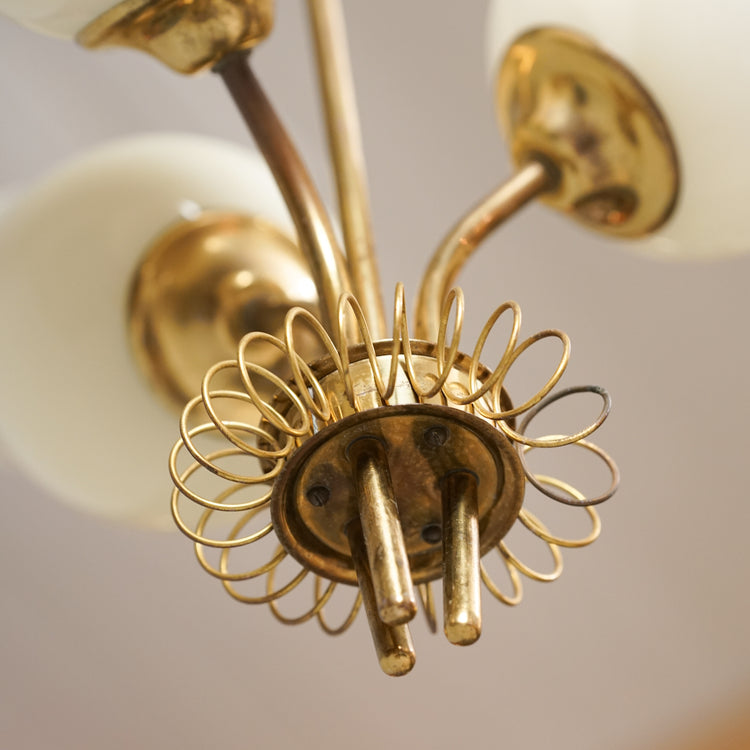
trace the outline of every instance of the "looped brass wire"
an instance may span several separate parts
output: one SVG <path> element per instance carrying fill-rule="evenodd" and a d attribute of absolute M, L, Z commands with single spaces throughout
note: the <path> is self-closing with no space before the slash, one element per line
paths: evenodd
<path fill-rule="evenodd" d="M 502 540 L 497 546 L 502 556 L 512 565 L 529 578 L 541 582 L 551 582 L 557 579 L 562 574 L 563 566 L 562 556 L 557 545 L 553 543 L 543 540 L 547 545 L 551 553 L 555 566 L 552 572 L 548 573 L 541 573 L 531 568 L 519 560 L 509 549 Z M 548 535 L 549 531 L 536 516 L 526 509 L 525 512 L 527 519 L 530 519 L 534 527 L 541 529 Z"/>
<path fill-rule="evenodd" d="M 362 598 L 361 591 L 357 588 L 357 593 L 353 604 L 345 620 L 338 626 L 334 627 L 329 625 L 325 617 L 323 606 L 317 611 L 316 615 L 319 625 L 324 631 L 330 635 L 339 635 L 346 631 L 353 623 L 362 605 Z M 321 596 L 320 589 L 322 578 L 316 575 L 314 593 L 317 601 Z"/>
<path fill-rule="evenodd" d="M 480 562 L 480 575 L 483 582 L 492 595 L 501 602 L 509 606 L 516 606 L 522 601 L 523 595 L 523 590 L 521 578 L 515 566 L 505 557 L 500 555 L 505 565 L 512 583 L 514 591 L 512 596 L 508 596 L 502 593 L 490 576 L 483 563 Z"/>
<path fill-rule="evenodd" d="M 619 485 L 620 477 L 619 470 L 613 459 L 602 449 L 596 445 L 586 440 L 579 440 L 572 445 L 579 446 L 593 452 L 603 460 L 610 472 L 612 478 L 609 488 L 603 493 L 592 498 L 577 499 L 568 495 L 562 495 L 544 487 L 544 483 L 528 469 L 525 459 L 525 453 L 534 448 L 530 446 L 524 446 L 524 450 L 519 450 L 519 456 L 528 481 L 543 494 L 552 499 L 564 504 L 574 506 L 590 506 L 599 504 L 607 500 L 614 495 Z M 545 437 L 551 440 L 563 437 L 551 435 Z"/>
<path fill-rule="evenodd" d="M 297 624 L 315 618 L 326 633 L 342 633 L 352 624 L 362 603 L 358 594 L 347 617 L 338 627 L 328 624 L 324 611 L 337 589 L 330 581 L 324 590 L 320 576 L 315 576 L 313 606 L 293 618 L 282 613 L 275 602 L 301 584 L 309 571 L 303 567 L 287 584 L 275 589 L 276 570 L 288 555 L 280 548 L 265 562 L 247 570 L 230 571 L 229 556 L 233 549 L 250 545 L 272 533 L 272 523 L 241 537 L 248 524 L 269 506 L 273 482 L 294 450 L 312 435 L 345 415 L 342 405 L 322 383 L 333 374 L 354 411 L 372 407 L 372 399 L 364 408 L 357 400 L 351 357 L 354 346 L 362 347 L 357 363 L 368 362 L 368 376 L 381 405 L 387 405 L 405 376 L 418 403 L 437 403 L 469 412 L 491 422 L 517 446 L 528 481 L 546 495 L 566 504 L 587 506 L 612 496 L 619 477 L 615 464 L 602 450 L 583 440 L 601 425 L 610 412 L 609 394 L 595 386 L 568 389 L 549 395 L 567 368 L 571 343 L 565 333 L 552 329 L 541 331 L 518 343 L 522 314 L 516 302 L 505 302 L 492 313 L 477 338 L 470 358 L 460 352 L 465 303 L 461 289 L 452 290 L 446 297 L 432 355 L 425 355 L 424 343 L 414 348 L 407 319 L 404 286 L 398 283 L 395 291 L 393 330 L 388 359 L 382 355 L 382 341 L 377 350 L 359 302 L 349 292 L 341 295 L 331 333 L 307 309 L 293 308 L 286 316 L 283 339 L 261 332 L 246 334 L 239 344 L 237 359 L 220 362 L 209 369 L 202 383 L 201 394 L 188 403 L 180 421 L 180 437 L 170 453 L 169 470 L 175 485 L 170 506 L 178 528 L 193 541 L 199 564 L 235 598 L 246 603 L 268 603 L 275 618 L 287 624 Z M 576 443 L 602 457 L 614 476 L 609 492 L 590 500 L 563 480 L 529 473 L 523 456 L 529 449 L 557 447 Z M 593 530 L 583 539 L 563 539 L 553 535 L 535 515 L 523 508 L 518 520 L 549 547 L 555 567 L 549 573 L 535 571 L 517 558 L 502 541 L 496 546 L 509 573 L 513 594 L 502 594 L 482 564 L 480 570 L 482 580 L 494 596 L 508 605 L 519 604 L 523 595 L 521 574 L 538 581 L 554 581 L 562 571 L 561 547 L 585 546 L 596 539 L 602 526 L 594 509 L 587 508 Z M 539 438 L 528 438 L 524 432 L 535 415 L 561 397 L 584 391 L 597 393 L 605 402 L 598 419 L 574 435 L 550 435 Z M 520 406 L 512 407 L 503 398 L 503 384 L 513 364 L 533 345 L 546 338 L 557 338 L 563 346 L 559 361 L 543 386 Z M 285 357 L 293 377 L 287 383 L 269 369 L 247 359 L 248 346 L 261 343 L 278 349 Z M 480 361 L 491 333 L 507 313 L 513 315 L 506 345 L 494 368 L 490 370 Z M 221 398 L 254 407 L 262 419 L 259 425 L 222 418 L 214 403 Z M 305 362 L 296 343 L 302 325 L 315 336 L 328 357 L 324 368 Z M 229 486 L 208 496 L 187 486 L 192 476 L 202 468 Z M 242 474 L 227 470 L 220 462 L 239 456 L 258 460 L 258 472 Z M 228 513 L 239 514 L 229 533 L 208 534 L 209 522 Z M 271 484 L 268 491 L 247 502 L 232 502 L 233 495 L 245 486 Z M 223 372 L 234 373 L 242 384 L 242 390 L 212 389 L 213 379 Z M 240 593 L 234 585 L 266 575 L 265 593 L 252 596 Z M 194 528 L 183 519 L 180 508 L 181 497 L 203 508 Z M 204 453 L 194 439 L 202 435 L 222 437 L 230 446 Z M 420 590 L 429 626 L 436 627 L 432 592 Z M 273 403 L 260 394 L 259 380 L 277 389 Z M 195 461 L 182 472 L 176 467 L 183 448 Z M 197 409 L 202 406 L 209 421 L 189 428 Z M 206 559 L 207 548 L 220 549 L 218 568 Z M 513 417 L 526 414 L 517 432 L 513 427 Z"/>
<path fill-rule="evenodd" d="M 274 617 L 284 624 L 292 625 L 304 623 L 316 616 L 330 599 L 334 592 L 338 584 L 333 581 L 329 581 L 328 585 L 322 595 L 318 595 L 318 591 L 315 592 L 315 602 L 312 607 L 301 615 L 294 617 L 288 617 L 282 614 L 279 610 L 275 600 L 269 601 L 269 607 Z M 268 572 L 266 590 L 269 595 L 273 592 L 275 567 Z M 316 582 L 319 577 L 316 575 Z M 278 549 L 282 549 L 280 544 Z"/>
<path fill-rule="evenodd" d="M 592 530 L 587 536 L 576 540 L 553 536 L 543 527 L 537 523 L 537 519 L 529 514 L 526 509 L 522 509 L 519 515 L 519 521 L 542 540 L 555 545 L 570 548 L 577 548 L 589 545 L 598 539 L 602 528 L 600 517 L 593 506 L 583 506 L 590 517 L 592 522 Z M 537 480 L 541 483 L 554 486 L 564 491 L 580 503 L 584 502 L 586 497 L 575 488 L 561 480 L 552 477 L 537 475 Z"/>
<path fill-rule="evenodd" d="M 501 430 L 509 437 L 515 441 L 529 447 L 560 447 L 578 442 L 598 429 L 608 416 L 612 405 L 611 397 L 607 390 L 599 386 L 589 385 L 569 387 L 549 396 L 528 411 L 523 420 L 517 433 L 506 425 L 500 424 Z M 549 437 L 535 439 L 526 437 L 523 433 L 533 418 L 554 402 L 571 395 L 586 392 L 594 393 L 602 397 L 603 405 L 601 412 L 595 421 L 574 435 Z"/>

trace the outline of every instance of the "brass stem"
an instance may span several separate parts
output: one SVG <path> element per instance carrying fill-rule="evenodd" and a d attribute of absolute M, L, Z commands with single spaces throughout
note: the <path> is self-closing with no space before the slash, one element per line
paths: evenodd
<path fill-rule="evenodd" d="M 481 617 L 477 480 L 473 473 L 462 471 L 449 474 L 442 482 L 443 524 L 443 538 L 444 632 L 451 643 L 458 645 L 470 645 L 478 639 L 481 633 Z"/>
<path fill-rule="evenodd" d="M 417 589 L 429 629 L 433 633 L 437 633 L 437 622 L 434 598 L 432 590 L 432 582 L 418 584 Z"/>
<path fill-rule="evenodd" d="M 318 73 L 324 107 L 329 146 L 334 169 L 346 252 L 354 290 L 365 314 L 373 339 L 386 338 L 386 320 L 380 285 L 378 266 L 374 251 L 365 164 L 343 13 L 340 0 L 307 0 L 316 50 Z"/>
<path fill-rule="evenodd" d="M 385 624 L 379 617 L 375 591 L 368 563 L 368 557 L 361 524 L 358 520 L 354 520 L 347 526 L 347 531 L 352 559 L 354 564 L 365 610 L 379 662 L 383 671 L 390 676 L 400 676 L 409 672 L 414 666 L 416 657 L 409 629 L 406 624 L 391 626 Z"/>
<path fill-rule="evenodd" d="M 353 467 L 357 491 L 359 515 L 363 531 L 380 619 L 388 625 L 397 625 L 411 620 L 416 613 L 416 602 L 405 544 L 384 447 L 377 438 L 363 437 L 349 446 L 349 457 Z"/>
<path fill-rule="evenodd" d="M 305 254 L 319 293 L 323 323 L 330 332 L 334 332 L 339 299 L 342 293 L 352 290 L 345 260 L 337 243 L 330 221 L 317 191 L 295 147 L 249 65 L 246 52 L 228 55 L 215 69 L 220 74 L 274 175 L 295 224 L 301 248 Z"/>
<path fill-rule="evenodd" d="M 516 174 L 492 192 L 457 223 L 443 241 L 432 258 L 423 278 L 417 299 L 415 327 L 417 337 L 432 341 L 437 339 L 441 316 L 442 306 L 460 271 L 481 242 L 497 227 L 533 199 L 556 185 L 557 176 L 552 167 L 538 161 L 530 161 L 518 170 Z"/>

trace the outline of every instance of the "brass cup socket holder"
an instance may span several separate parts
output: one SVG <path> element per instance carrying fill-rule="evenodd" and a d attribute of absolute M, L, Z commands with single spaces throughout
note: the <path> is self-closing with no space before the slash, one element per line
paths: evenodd
<path fill-rule="evenodd" d="M 141 50 L 155 57 L 179 73 L 192 74 L 215 65 L 231 52 L 251 48 L 268 36 L 272 30 L 274 15 L 274 0 L 124 0 L 86 26 L 77 36 L 78 43 L 87 48 L 94 49 L 110 46 L 123 46 Z"/>
<path fill-rule="evenodd" d="M 651 95 L 628 69 L 582 34 L 555 28 L 539 28 L 521 35 L 510 48 L 498 72 L 496 84 L 496 107 L 515 162 L 519 167 L 533 160 L 549 163 L 559 174 L 559 184 L 539 198 L 544 202 L 574 217 L 593 229 L 623 237 L 636 237 L 655 230 L 668 219 L 676 203 L 680 179 L 677 152 L 668 124 Z"/>

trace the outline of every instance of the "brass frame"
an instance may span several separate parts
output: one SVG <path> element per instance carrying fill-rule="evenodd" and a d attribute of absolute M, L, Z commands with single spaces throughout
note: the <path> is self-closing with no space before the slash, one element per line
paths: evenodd
<path fill-rule="evenodd" d="M 500 601 L 513 606 L 522 599 L 521 576 L 552 582 L 562 573 L 561 547 L 582 547 L 597 539 L 601 526 L 592 505 L 611 497 L 620 479 L 617 467 L 605 452 L 585 440 L 607 417 L 611 402 L 605 390 L 592 386 L 551 393 L 567 366 L 571 345 L 565 333 L 551 328 L 519 342 L 520 310 L 514 301 L 499 306 L 482 330 L 471 357 L 459 351 L 464 296 L 451 286 L 469 257 L 491 231 L 537 196 L 605 231 L 636 236 L 652 230 L 667 218 L 676 199 L 679 176 L 674 146 L 660 111 L 631 73 L 585 38 L 552 28 L 528 33 L 513 46 L 498 78 L 498 102 L 519 171 L 455 224 L 430 262 L 417 297 L 415 340 L 409 334 L 402 286 L 396 289 L 392 338 L 388 338 L 372 235 L 361 140 L 340 0 L 307 0 L 344 237 L 342 250 L 311 177 L 250 66 L 248 50 L 270 32 L 272 0 L 126 0 L 82 31 L 78 40 L 87 47 L 122 44 L 147 50 L 180 71 L 191 72 L 212 65 L 223 80 L 274 175 L 296 227 L 300 251 L 320 296 L 317 314 L 293 305 L 275 331 L 249 333 L 240 340 L 236 356 L 209 367 L 197 395 L 186 406 L 168 466 L 175 485 L 171 507 L 178 527 L 194 542 L 199 563 L 239 601 L 268 604 L 277 620 L 293 625 L 316 617 L 326 633 L 344 632 L 364 603 L 381 667 L 390 675 L 406 674 L 416 660 L 407 624 L 417 610 L 414 582 L 431 628 L 436 618 L 430 582 L 442 576 L 444 584 L 444 630 L 451 643 L 468 646 L 481 635 L 480 581 Z M 523 456 L 528 450 L 573 444 L 592 452 L 607 465 L 613 480 L 607 492 L 590 499 L 560 479 L 531 473 Z M 523 404 L 513 407 L 502 384 L 509 369 L 527 349 L 548 337 L 562 343 L 562 356 L 546 384 Z M 561 397 L 589 391 L 603 398 L 602 413 L 574 435 L 527 436 L 525 430 L 536 414 Z M 582 508 L 591 518 L 592 531 L 582 539 L 560 539 L 522 505 L 526 482 L 555 501 Z M 549 547 L 554 569 L 543 573 L 527 566 L 507 548 L 503 537 L 516 520 Z M 276 529 L 280 545 L 269 560 L 249 571 L 233 572 L 228 561 L 233 550 L 254 545 Z M 313 607 L 295 618 L 282 615 L 275 602 L 297 587 L 312 570 L 315 578 Z M 513 315 L 508 345 L 494 371 L 481 365 L 484 344 L 503 314 Z M 360 590 L 344 623 L 329 626 L 323 611 L 339 583 L 357 583 Z M 423 464 L 416 452 L 433 450 L 425 441 L 429 422 L 434 422 L 436 446 L 452 434 L 463 446 L 434 456 L 410 479 L 409 468 Z M 503 594 L 481 557 L 497 548 L 514 590 Z M 292 581 L 276 587 L 274 570 L 290 555 L 302 566 Z M 301 345 L 301 324 L 328 356 L 320 364 Z M 198 471 L 224 482 L 222 491 L 190 489 Z M 424 538 L 426 518 L 440 515 L 441 540 Z M 265 577 L 265 594 L 241 594 L 238 585 Z M 203 510 L 195 524 L 185 519 L 181 505 L 185 499 Z M 204 437 L 217 437 L 229 445 L 208 451 L 198 445 Z M 265 364 L 250 350 L 255 345 L 270 347 L 274 356 Z M 236 496 L 241 490 L 271 485 L 269 490 L 248 500 Z M 213 521 L 227 516 L 237 519 L 228 531 L 215 531 Z M 409 464 L 393 470 L 389 448 Z M 269 522 L 249 532 L 259 514 L 271 512 Z M 550 73 L 551 57 L 561 54 L 562 70 Z M 243 471 L 225 466 L 225 459 L 242 458 Z M 234 385 L 214 386 L 215 377 L 229 375 Z M 160 248 L 168 256 L 179 226 Z M 185 452 L 195 461 L 184 470 L 177 465 Z M 337 492 L 338 511 L 322 508 Z M 219 551 L 218 566 L 207 558 L 211 549 Z M 514 418 L 526 415 L 517 429 Z"/>

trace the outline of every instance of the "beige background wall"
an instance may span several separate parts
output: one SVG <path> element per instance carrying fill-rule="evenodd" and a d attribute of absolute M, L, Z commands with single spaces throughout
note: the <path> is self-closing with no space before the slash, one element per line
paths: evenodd
<path fill-rule="evenodd" d="M 539 209 L 531 209 L 489 242 L 463 277 L 473 332 L 496 304 L 511 296 L 523 305 L 526 332 L 549 326 L 566 329 L 575 343 L 567 383 L 598 382 L 612 389 L 616 408 L 599 441 L 619 460 L 624 477 L 621 493 L 602 510 L 604 533 L 595 547 L 566 554 L 566 572 L 554 586 L 528 585 L 524 604 L 512 611 L 487 598 L 485 634 L 472 649 L 457 649 L 416 623 L 417 668 L 407 679 L 389 680 L 377 668 L 363 617 L 344 638 L 329 639 L 313 624 L 284 629 L 264 609 L 237 605 L 198 569 L 186 540 L 111 526 L 62 507 L 6 461 L 0 462 L 0 592 L 0 745 L 9 748 L 272 748 L 489 747 L 576 750 L 643 747 L 684 720 L 716 707 L 747 684 L 750 673 L 748 574 L 750 563 L 747 457 L 750 257 L 714 265 L 664 265 L 633 256 Z M 495 124 L 483 60 L 484 3 L 359 1 L 347 5 L 371 179 L 375 225 L 387 298 L 398 279 L 413 293 L 432 248 L 459 214 L 510 171 Z M 91 54 L 0 22 L 0 184 L 24 184 L 69 155 L 105 139 L 138 131 L 176 129 L 212 134 L 245 143 L 249 141 L 217 79 L 180 79 L 134 53 Z M 277 31 L 257 54 L 257 67 L 317 177 L 330 196 L 302 2 L 279 2 Z M 18 353 L 2 353 L 2 366 L 11 368 Z"/>

